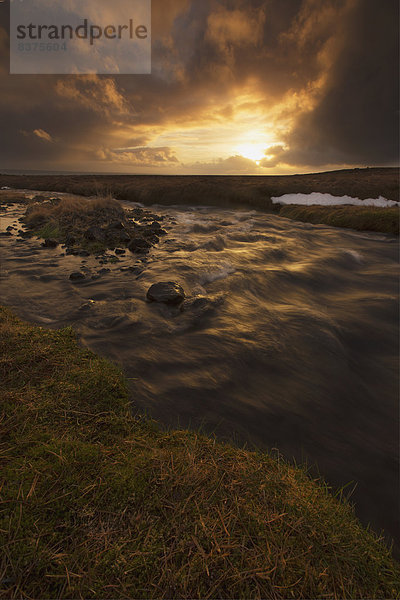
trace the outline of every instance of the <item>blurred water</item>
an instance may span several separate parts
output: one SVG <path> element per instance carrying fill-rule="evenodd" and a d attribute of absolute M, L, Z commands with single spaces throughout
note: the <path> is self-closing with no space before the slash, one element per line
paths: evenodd
<path fill-rule="evenodd" d="M 151 207 L 164 217 L 168 234 L 145 260 L 129 254 L 98 280 L 89 279 L 101 268 L 95 258 L 60 257 L 60 250 L 41 249 L 39 240 L 19 242 L 14 237 L 2 239 L 1 303 L 12 306 L 21 317 L 52 328 L 73 323 L 85 345 L 121 364 L 131 382 L 134 411 L 146 411 L 165 425 L 199 428 L 261 448 L 278 448 L 283 455 L 317 467 L 330 484 L 338 487 L 354 481 L 349 490 L 356 486 L 352 498 L 362 521 L 398 539 L 398 260 L 398 240 L 388 235 L 362 233 L 296 222 L 260 212 L 184 207 Z M 146 292 L 152 283 L 171 280 L 180 283 L 188 296 L 183 310 L 145 302 Z M 89 280 L 81 285 L 70 284 L 69 273 L 84 267 Z M 119 270 L 129 265 L 142 268 L 141 275 Z M 10 222 L 22 213 L 19 207 L 9 208 Z"/>

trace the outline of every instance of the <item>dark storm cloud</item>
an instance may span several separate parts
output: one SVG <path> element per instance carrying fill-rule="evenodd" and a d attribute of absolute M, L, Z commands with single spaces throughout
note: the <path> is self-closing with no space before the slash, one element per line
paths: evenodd
<path fill-rule="evenodd" d="M 397 1 L 385 0 L 378 2 L 374 0 L 359 0 L 350 10 L 347 19 L 337 24 L 342 29 L 343 45 L 333 65 L 320 100 L 311 112 L 300 115 L 287 139 L 291 150 L 283 157 L 295 165 L 320 165 L 336 163 L 375 165 L 397 163 L 399 154 L 399 78 L 398 30 L 399 16 L 399 5 Z"/>
<path fill-rule="evenodd" d="M 174 149 L 161 145 L 144 148 L 166 129 L 178 131 L 189 124 L 208 127 L 226 122 L 235 127 L 238 110 L 273 112 L 277 125 L 282 131 L 278 143 L 269 148 L 260 166 L 269 169 L 283 164 L 309 168 L 327 165 L 390 164 L 398 159 L 398 1 L 392 0 L 153 0 L 153 72 L 151 76 L 86 77 L 26 76 L 8 75 L 8 4 L 0 4 L 0 58 L 2 137 L 0 158 L 2 167 L 67 165 L 74 159 L 87 164 L 93 161 L 123 162 L 126 166 L 168 164 L 180 166 Z M 186 163 L 196 165 L 196 171 L 219 168 L 223 172 L 251 172 L 252 166 L 247 159 L 222 159 L 216 154 L 203 164 L 188 159 Z M 255 97 L 239 108 L 235 99 L 250 88 Z"/>

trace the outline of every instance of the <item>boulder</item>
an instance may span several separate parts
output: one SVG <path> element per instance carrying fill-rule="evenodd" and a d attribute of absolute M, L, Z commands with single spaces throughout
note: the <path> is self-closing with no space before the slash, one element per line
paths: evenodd
<path fill-rule="evenodd" d="M 152 246 L 152 244 L 148 241 L 140 237 L 138 238 L 133 238 L 128 245 L 128 249 L 132 252 L 134 253 L 147 252 Z"/>
<path fill-rule="evenodd" d="M 140 217 L 144 214 L 144 210 L 141 208 L 133 208 L 135 209 L 131 209 L 129 213 L 130 215 L 136 218 Z"/>
<path fill-rule="evenodd" d="M 169 282 L 160 282 L 152 285 L 149 289 L 147 293 L 147 299 L 150 301 L 159 302 L 167 304 L 174 304 L 172 305 L 180 304 L 185 298 L 185 293 L 183 289 L 180 285 L 175 282 Z"/>
<path fill-rule="evenodd" d="M 159 222 L 155 220 L 148 226 L 151 230 L 158 232 L 156 231 L 158 231 L 162 229 L 162 228 Z"/>
<path fill-rule="evenodd" d="M 60 243 L 56 240 L 52 239 L 44 239 L 46 240 L 42 243 L 42 247 L 47 248 L 56 248 L 59 244 Z"/>
<path fill-rule="evenodd" d="M 69 279 L 74 282 L 81 281 L 84 279 L 85 279 L 85 274 L 81 272 L 74 272 L 70 274 Z"/>

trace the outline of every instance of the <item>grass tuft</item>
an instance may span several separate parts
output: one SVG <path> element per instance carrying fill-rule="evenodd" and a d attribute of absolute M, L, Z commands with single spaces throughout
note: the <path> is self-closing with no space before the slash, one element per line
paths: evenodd
<path fill-rule="evenodd" d="M 400 598 L 400 570 L 382 541 L 359 525 L 349 505 L 334 499 L 325 485 L 311 480 L 304 471 L 263 453 L 250 452 L 189 431 L 161 432 L 153 421 L 131 417 L 126 383 L 118 367 L 80 347 L 71 328 L 55 331 L 24 324 L 5 308 L 0 309 L 2 400 L 2 486 L 0 507 L 1 555 L 0 574 L 2 598 L 264 598 Z"/>
<path fill-rule="evenodd" d="M 103 251 L 108 248 L 109 242 L 104 235 L 104 240 L 90 241 L 85 237 L 85 233 L 89 228 L 94 226 L 98 229 L 105 227 L 112 221 L 125 221 L 125 211 L 119 202 L 108 196 L 92 198 L 66 197 L 54 202 L 48 202 L 34 203 L 28 206 L 24 219 L 27 226 L 35 234 L 44 238 L 53 238 L 63 244 L 72 236 L 75 241 L 72 245 L 77 244 L 81 249 L 85 249 L 92 253 Z"/>

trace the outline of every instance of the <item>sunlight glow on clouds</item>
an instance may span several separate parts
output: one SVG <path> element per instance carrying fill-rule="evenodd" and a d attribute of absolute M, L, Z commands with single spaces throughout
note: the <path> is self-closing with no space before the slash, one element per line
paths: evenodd
<path fill-rule="evenodd" d="M 283 174 L 354 166 L 395 165 L 398 159 L 398 0 L 323 0 L 241 0 L 153 0 L 153 54 L 152 75 L 115 76 L 45 76 L 41 77 L 9 76 L 7 65 L 0 61 L 1 84 L 0 109 L 3 119 L 0 156 L 2 168 L 29 168 L 177 174 Z M 0 48 L 4 57 L 7 53 L 7 15 L 5 5 L 0 4 Z"/>

